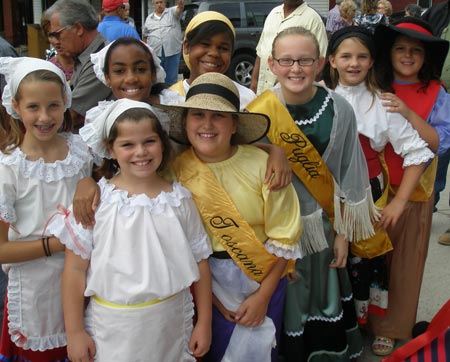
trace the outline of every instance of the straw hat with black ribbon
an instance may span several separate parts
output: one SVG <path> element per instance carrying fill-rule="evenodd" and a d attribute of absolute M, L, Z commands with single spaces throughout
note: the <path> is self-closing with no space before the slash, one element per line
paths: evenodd
<path fill-rule="evenodd" d="M 436 66 L 438 72 L 441 73 L 449 47 L 449 43 L 448 41 L 432 35 L 432 29 L 428 23 L 418 18 L 412 17 L 404 17 L 398 21 L 388 25 L 380 25 L 376 27 L 374 35 L 375 42 L 378 52 L 387 56 L 386 52 L 389 51 L 398 35 L 403 35 L 411 38 L 420 40 L 426 49 L 429 57 Z"/>
<path fill-rule="evenodd" d="M 238 117 L 236 134 L 232 135 L 232 144 L 245 144 L 252 143 L 262 138 L 268 132 L 270 125 L 270 120 L 268 116 L 258 113 L 240 112 L 240 103 L 239 92 L 231 79 L 220 73 L 208 72 L 196 78 L 191 85 L 186 97 L 185 102 L 177 105 L 154 105 L 155 108 L 159 108 L 166 111 L 170 120 L 169 136 L 176 142 L 181 144 L 190 145 L 185 128 L 185 114 L 188 109 L 195 109 L 222 112 L 237 115 Z"/>

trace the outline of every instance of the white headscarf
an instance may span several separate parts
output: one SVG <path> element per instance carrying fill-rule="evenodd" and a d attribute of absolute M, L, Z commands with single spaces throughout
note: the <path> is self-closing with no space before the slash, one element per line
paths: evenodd
<path fill-rule="evenodd" d="M 66 102 L 65 103 L 65 110 L 71 107 L 71 89 L 67 82 L 63 71 L 52 63 L 41 59 L 28 57 L 20 57 L 16 58 L 12 57 L 0 57 L 0 74 L 3 74 L 7 83 L 4 89 L 2 97 L 2 102 L 7 111 L 13 118 L 20 119 L 20 117 L 14 110 L 12 104 L 12 98 L 15 97 L 21 82 L 29 73 L 39 70 L 48 70 L 58 75 L 65 87 Z"/>
<path fill-rule="evenodd" d="M 90 55 L 91 61 L 94 65 L 93 68 L 97 78 L 104 84 L 107 85 L 104 73 L 105 61 L 106 54 L 111 46 L 114 42 L 114 41 L 103 48 L 98 52 Z M 142 44 L 146 46 L 149 50 L 152 56 L 156 69 L 157 83 L 164 83 L 165 81 L 166 74 L 164 70 L 160 64 L 161 62 L 157 55 L 156 55 L 151 47 L 146 44 L 147 43 L 142 42 Z"/>
<path fill-rule="evenodd" d="M 150 105 L 146 103 L 123 98 L 115 101 L 110 101 L 100 102 L 99 105 L 89 110 L 86 114 L 85 121 L 85 125 L 79 130 L 79 134 L 96 155 L 105 158 L 112 158 L 105 146 L 104 141 L 109 135 L 111 129 L 118 117 L 127 110 L 134 108 L 143 108 L 152 112 L 159 121 L 161 119 Z"/>

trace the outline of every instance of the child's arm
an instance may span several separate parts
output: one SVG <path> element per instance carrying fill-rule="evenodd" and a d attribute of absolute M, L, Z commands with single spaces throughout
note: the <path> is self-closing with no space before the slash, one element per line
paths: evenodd
<path fill-rule="evenodd" d="M 47 241 L 42 239 L 26 241 L 14 242 L 9 241 L 8 234 L 9 225 L 1 220 L 0 223 L 0 264 L 15 263 L 28 261 L 40 258 L 46 256 L 45 248 Z M 53 254 L 64 251 L 65 247 L 56 237 L 53 236 L 48 238 L 48 245 L 50 253 Z"/>
<path fill-rule="evenodd" d="M 98 185 L 93 178 L 87 177 L 79 181 L 74 195 L 73 206 L 73 212 L 76 222 L 82 224 L 84 228 L 91 228 L 95 223 L 95 211 L 98 205 L 100 197 L 100 190 Z"/>
<path fill-rule="evenodd" d="M 197 321 L 190 339 L 189 348 L 195 357 L 201 357 L 209 350 L 211 342 L 211 331 L 212 309 L 212 296 L 211 275 L 209 265 L 207 260 L 203 259 L 198 264 L 200 275 L 200 280 L 194 283 L 195 299 L 195 303 L 197 311 Z"/>
<path fill-rule="evenodd" d="M 381 213 L 381 217 L 378 223 L 379 226 L 385 229 L 391 224 L 395 226 L 404 209 L 409 198 L 416 187 L 423 172 L 426 164 L 423 163 L 418 165 L 411 165 L 405 168 L 403 177 L 397 193 L 395 196 L 383 210 Z"/>
<path fill-rule="evenodd" d="M 235 322 L 247 327 L 255 327 L 259 326 L 263 323 L 266 316 L 269 303 L 272 296 L 277 287 L 281 277 L 287 265 L 287 260 L 283 258 L 278 258 L 278 260 L 272 269 L 265 278 L 257 291 L 248 297 L 241 305 L 236 313 Z"/>
<path fill-rule="evenodd" d="M 328 266 L 331 268 L 345 268 L 347 263 L 348 251 L 348 241 L 343 234 L 336 234 L 333 246 L 334 258 L 333 262 Z"/>
<path fill-rule="evenodd" d="M 290 184 L 292 176 L 292 169 L 282 148 L 276 145 L 260 142 L 253 144 L 263 150 L 269 154 L 269 158 L 268 158 L 264 183 L 267 184 L 270 190 L 273 191 L 279 190 L 284 188 Z"/>
<path fill-rule="evenodd" d="M 416 129 L 420 136 L 424 141 L 428 143 L 428 147 L 434 152 L 438 151 L 439 143 L 439 136 L 434 127 L 430 125 L 426 122 L 418 115 L 412 110 L 397 96 L 395 94 L 386 92 L 387 93 L 381 93 L 380 97 L 384 101 L 383 104 L 386 108 L 388 112 L 395 112 L 399 113 L 410 122 L 411 125 Z"/>
<path fill-rule="evenodd" d="M 86 283 L 86 273 L 89 265 L 89 261 L 83 259 L 79 256 L 75 254 L 70 250 L 66 250 L 64 270 L 62 276 L 62 296 L 67 343 L 68 356 L 71 361 L 88 362 L 93 361 L 96 352 L 94 342 L 90 336 L 86 333 L 84 326 L 84 294 Z"/>

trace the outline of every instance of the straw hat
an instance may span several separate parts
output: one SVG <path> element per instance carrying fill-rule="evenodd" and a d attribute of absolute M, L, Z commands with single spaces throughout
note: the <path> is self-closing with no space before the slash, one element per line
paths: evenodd
<path fill-rule="evenodd" d="M 423 20 L 413 17 L 405 17 L 391 25 L 380 25 L 376 27 L 374 35 L 375 42 L 377 49 L 382 55 L 385 51 L 385 50 L 390 48 L 398 35 L 402 35 L 422 41 L 422 42 L 430 56 L 429 58 L 436 64 L 437 70 L 441 73 L 449 47 L 449 43 L 448 41 L 432 35 L 432 31 L 430 25 Z"/>
<path fill-rule="evenodd" d="M 186 101 L 178 105 L 154 105 L 155 108 L 161 108 L 167 112 L 170 120 L 169 136 L 176 142 L 181 144 L 190 145 L 186 132 L 183 117 L 184 112 L 188 109 L 197 109 L 222 112 L 234 114 L 238 116 L 237 131 L 233 136 L 233 142 L 237 144 L 245 144 L 252 143 L 262 138 L 267 132 L 270 126 L 270 120 L 268 116 L 258 113 L 240 112 L 240 103 L 239 92 L 231 79 L 220 73 L 208 72 L 196 78 L 192 83 L 186 97 Z"/>

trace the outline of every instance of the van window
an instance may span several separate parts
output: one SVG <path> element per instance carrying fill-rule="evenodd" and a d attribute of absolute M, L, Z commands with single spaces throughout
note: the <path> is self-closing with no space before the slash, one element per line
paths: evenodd
<path fill-rule="evenodd" d="M 276 5 L 275 3 L 251 3 L 247 2 L 245 5 L 246 9 L 247 27 L 256 27 L 263 28 L 265 20 L 267 16 L 270 12 Z"/>
<path fill-rule="evenodd" d="M 209 8 L 209 10 L 216 11 L 223 14 L 224 15 L 229 19 L 235 28 L 239 28 L 242 27 L 241 23 L 240 8 L 240 4 L 238 3 L 223 3 L 221 4 L 211 4 Z"/>

